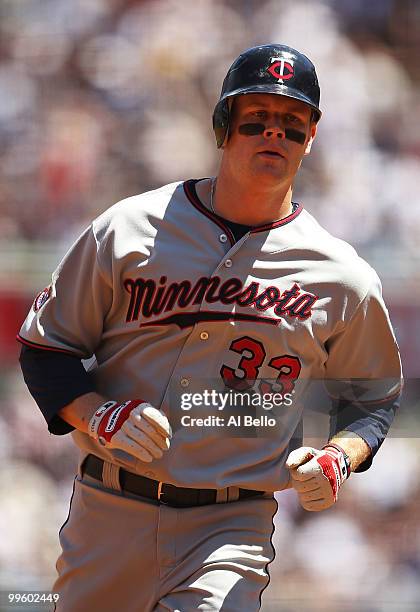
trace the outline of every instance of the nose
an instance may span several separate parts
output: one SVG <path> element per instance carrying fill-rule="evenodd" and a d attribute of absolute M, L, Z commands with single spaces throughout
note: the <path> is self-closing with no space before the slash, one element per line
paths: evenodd
<path fill-rule="evenodd" d="M 264 137 L 269 138 L 277 137 L 281 139 L 285 139 L 285 134 L 284 129 L 278 126 L 274 126 L 265 128 L 263 133 Z"/>

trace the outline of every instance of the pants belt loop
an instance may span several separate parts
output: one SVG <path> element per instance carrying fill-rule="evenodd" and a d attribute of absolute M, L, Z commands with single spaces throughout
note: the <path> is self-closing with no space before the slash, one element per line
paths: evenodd
<path fill-rule="evenodd" d="M 103 484 L 106 488 L 110 488 L 122 492 L 119 476 L 119 472 L 120 468 L 119 466 L 106 461 L 105 460 L 103 464 L 102 475 Z"/>
<path fill-rule="evenodd" d="M 84 471 L 84 464 L 86 460 L 88 455 L 85 455 L 81 461 L 79 460 L 77 472 L 79 479 L 82 479 Z"/>
<path fill-rule="evenodd" d="M 216 499 L 216 503 L 226 503 L 228 500 L 228 488 L 223 488 L 225 489 L 221 489 L 217 490 Z"/>
<path fill-rule="evenodd" d="M 232 486 L 228 488 L 227 493 L 228 496 L 227 501 L 229 502 L 233 502 L 239 500 L 239 487 Z"/>

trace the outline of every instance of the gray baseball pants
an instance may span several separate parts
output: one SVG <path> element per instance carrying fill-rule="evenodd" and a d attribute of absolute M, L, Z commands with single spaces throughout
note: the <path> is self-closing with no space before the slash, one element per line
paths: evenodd
<path fill-rule="evenodd" d="M 259 610 L 261 605 L 261 594 L 269 582 L 267 566 L 274 556 L 271 538 L 273 531 L 273 519 L 277 506 L 275 499 L 270 496 L 196 507 L 176 508 L 103 487 L 100 481 L 79 473 L 75 480 L 69 516 L 60 533 L 62 552 L 57 562 L 58 577 L 52 589 L 60 595 L 56 612 L 91 612 L 96 609 L 102 612 L 196 611 L 251 612 Z"/>

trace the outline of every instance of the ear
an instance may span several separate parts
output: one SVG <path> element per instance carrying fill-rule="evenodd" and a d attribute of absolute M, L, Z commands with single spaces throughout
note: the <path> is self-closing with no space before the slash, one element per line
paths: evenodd
<path fill-rule="evenodd" d="M 317 131 L 317 124 L 313 122 L 311 122 L 310 129 L 310 136 L 305 149 L 304 155 L 308 155 L 310 153 L 312 145 L 316 135 Z"/>

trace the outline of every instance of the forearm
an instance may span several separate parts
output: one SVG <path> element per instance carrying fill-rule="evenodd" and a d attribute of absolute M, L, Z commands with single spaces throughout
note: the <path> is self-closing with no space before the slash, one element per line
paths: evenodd
<path fill-rule="evenodd" d="M 330 442 L 339 445 L 346 453 L 349 457 L 351 470 L 353 472 L 366 460 L 371 456 L 371 449 L 367 443 L 359 436 L 354 432 L 345 430 L 347 431 L 341 431 L 334 435 L 329 441 Z"/>
<path fill-rule="evenodd" d="M 97 408 L 107 401 L 108 398 L 102 396 L 95 392 L 91 392 L 77 398 L 60 410 L 58 414 L 62 419 L 77 429 L 87 434 L 87 431 L 89 422 L 94 413 Z"/>
<path fill-rule="evenodd" d="M 355 455 L 352 464 L 352 471 L 362 472 L 368 470 L 375 456 L 388 433 L 400 400 L 400 394 L 387 400 L 381 400 L 364 404 L 360 402 L 346 402 L 334 401 L 330 415 L 330 434 L 331 441 L 338 436 L 340 439 L 335 442 L 344 448 L 344 444 L 350 445 L 349 457 Z M 367 456 L 365 460 L 360 461 L 360 457 L 367 452 Z"/>

